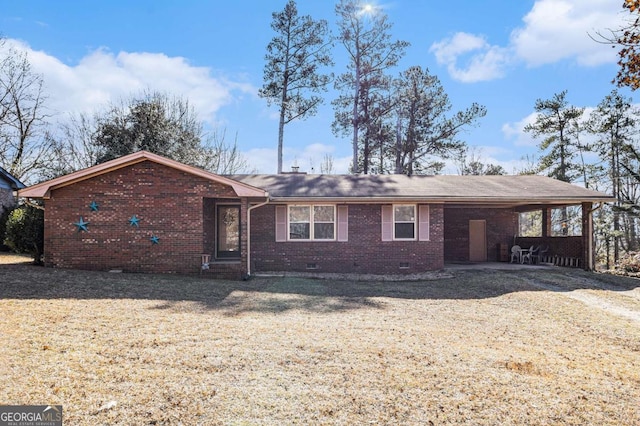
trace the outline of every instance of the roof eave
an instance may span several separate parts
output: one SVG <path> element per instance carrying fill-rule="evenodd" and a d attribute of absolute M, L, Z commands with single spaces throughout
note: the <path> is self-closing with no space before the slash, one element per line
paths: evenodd
<path fill-rule="evenodd" d="M 176 169 L 208 180 L 215 181 L 230 186 L 234 191 L 238 197 L 255 197 L 264 198 L 269 196 L 265 190 L 237 181 L 191 166 L 154 154 L 144 151 L 140 151 L 135 153 L 87 168 L 76 172 L 34 185 L 18 191 L 19 196 L 27 198 L 50 198 L 50 194 L 52 190 L 61 188 L 91 178 L 146 161 L 150 161 Z"/>
<path fill-rule="evenodd" d="M 583 202 L 613 202 L 617 199 L 613 197 L 571 197 L 524 198 L 502 197 L 476 197 L 472 198 L 449 196 L 426 197 L 414 196 L 374 197 L 282 197 L 272 196 L 271 201 L 275 203 L 314 202 L 339 203 L 352 203 L 356 204 L 371 203 L 388 203 L 409 202 L 439 204 L 461 204 L 474 205 L 501 204 L 530 205 L 534 204 L 547 205 L 551 204 L 558 205 L 570 205 L 580 204 Z"/>

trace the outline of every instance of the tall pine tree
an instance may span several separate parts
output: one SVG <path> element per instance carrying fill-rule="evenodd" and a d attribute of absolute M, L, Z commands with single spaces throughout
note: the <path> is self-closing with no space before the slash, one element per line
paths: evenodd
<path fill-rule="evenodd" d="M 576 155 L 579 148 L 573 131 L 576 127 L 575 123 L 582 115 L 585 109 L 569 105 L 566 99 L 567 90 L 556 94 L 550 99 L 546 100 L 538 99 L 535 103 L 536 119 L 534 123 L 525 126 L 524 130 L 531 133 L 535 138 L 544 137 L 539 146 L 542 156 L 540 160 L 540 171 L 546 170 L 549 176 L 565 182 L 572 182 L 577 176 L 576 172 L 581 168 L 575 160 Z"/>
<path fill-rule="evenodd" d="M 278 173 L 282 173 L 284 126 L 297 118 L 305 118 L 316 113 L 318 105 L 324 101 L 322 97 L 312 94 L 325 91 L 333 75 L 321 73 L 321 68 L 333 65 L 329 50 L 330 46 L 328 26 L 325 20 L 314 21 L 310 16 L 299 16 L 295 1 L 289 0 L 282 12 L 273 13 L 272 28 L 277 34 L 267 46 L 266 63 L 264 70 L 264 85 L 258 94 L 270 104 L 276 104 L 279 108 L 278 147 Z"/>
<path fill-rule="evenodd" d="M 434 160 L 444 159 L 458 155 L 465 148 L 465 143 L 457 139 L 459 132 L 466 126 L 472 125 L 486 114 L 486 108 L 475 103 L 466 110 L 457 112 L 451 117 L 446 117 L 451 108 L 451 103 L 438 78 L 429 74 L 429 70 L 414 66 L 403 72 L 395 82 L 396 127 L 395 160 L 395 173 L 410 175 L 428 170 Z"/>
<path fill-rule="evenodd" d="M 577 176 L 581 175 L 581 166 L 576 160 L 576 155 L 581 147 L 578 142 L 578 137 L 574 130 L 580 128 L 577 122 L 584 112 L 584 108 L 580 108 L 570 105 L 566 99 L 567 90 L 556 94 L 550 99 L 546 100 L 538 99 L 535 103 L 535 109 L 538 114 L 534 123 L 526 126 L 524 130 L 531 133 L 535 137 L 544 137 L 539 146 L 541 153 L 539 171 L 546 171 L 548 176 L 565 182 L 573 182 Z M 561 229 L 564 234 L 568 231 L 568 208 L 562 207 L 560 214 Z"/>
<path fill-rule="evenodd" d="M 638 109 L 632 105 L 632 99 L 621 95 L 616 89 L 609 93 L 591 114 L 588 123 L 589 130 L 598 138 L 597 151 L 600 157 L 607 165 L 607 176 L 612 194 L 616 199 L 612 207 L 612 223 L 613 231 L 604 237 L 613 240 L 613 255 L 614 261 L 618 261 L 621 248 L 627 250 L 635 249 L 638 245 L 635 227 L 635 218 L 638 212 L 633 207 L 637 201 L 633 199 L 638 190 L 638 183 L 633 179 L 629 180 L 627 169 L 636 169 L 633 151 L 633 144 L 638 128 Z M 630 216 L 631 220 L 622 220 Z M 624 242 L 620 239 L 624 236 Z"/>
<path fill-rule="evenodd" d="M 352 136 L 352 173 L 359 173 L 362 169 L 359 155 L 362 145 L 366 143 L 365 156 L 372 152 L 370 145 L 373 132 L 363 131 L 366 141 L 362 141 L 360 130 L 375 128 L 375 120 L 380 120 L 379 116 L 373 115 L 376 110 L 381 113 L 387 110 L 384 107 L 372 110 L 370 106 L 375 104 L 380 106 L 379 99 L 375 97 L 388 86 L 389 80 L 385 72 L 397 64 L 409 43 L 402 41 L 393 41 L 389 32 L 392 26 L 387 17 L 378 7 L 363 4 L 357 0 L 341 0 L 336 7 L 339 31 L 338 39 L 346 49 L 348 56 L 347 72 L 337 78 L 335 86 L 342 94 L 333 101 L 336 116 L 333 126 L 334 132 Z M 365 158 L 364 163 L 369 164 L 370 158 Z"/>

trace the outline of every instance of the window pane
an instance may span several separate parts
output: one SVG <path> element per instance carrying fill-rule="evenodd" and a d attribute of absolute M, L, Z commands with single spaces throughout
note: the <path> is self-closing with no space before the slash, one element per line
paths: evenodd
<path fill-rule="evenodd" d="M 310 237 L 309 230 L 310 232 L 310 227 L 309 223 L 290 223 L 290 234 L 289 239 L 309 239 Z"/>
<path fill-rule="evenodd" d="M 580 236 L 582 233 L 582 227 L 581 216 L 582 218 L 581 206 L 568 206 L 568 207 L 553 209 L 551 211 L 551 236 Z"/>
<path fill-rule="evenodd" d="M 542 210 L 535 210 L 537 211 L 523 212 L 519 214 L 519 236 L 524 237 L 542 237 Z"/>
<path fill-rule="evenodd" d="M 414 223 L 395 223 L 395 239 L 414 239 L 415 235 L 414 231 L 415 225 Z"/>
<path fill-rule="evenodd" d="M 289 222 L 310 222 L 310 206 L 290 206 L 289 211 Z"/>
<path fill-rule="evenodd" d="M 334 206 L 314 206 L 314 222 L 334 222 Z"/>
<path fill-rule="evenodd" d="M 334 239 L 334 223 L 314 223 L 314 239 Z"/>
<path fill-rule="evenodd" d="M 415 222 L 415 206 L 395 206 L 395 221 L 408 222 Z"/>

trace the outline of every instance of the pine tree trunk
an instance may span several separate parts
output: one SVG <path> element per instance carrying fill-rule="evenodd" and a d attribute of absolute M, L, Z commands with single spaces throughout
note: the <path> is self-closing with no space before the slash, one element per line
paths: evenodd
<path fill-rule="evenodd" d="M 395 174 L 402 174 L 402 163 L 401 152 L 402 148 L 401 127 L 401 120 L 398 115 L 396 126 L 396 136 L 395 159 Z"/>
<path fill-rule="evenodd" d="M 283 169 L 283 141 L 284 127 L 285 111 L 285 107 L 283 105 L 280 112 L 280 118 L 278 132 L 278 142 L 277 157 L 278 155 L 277 164 L 277 173 L 282 175 Z"/>

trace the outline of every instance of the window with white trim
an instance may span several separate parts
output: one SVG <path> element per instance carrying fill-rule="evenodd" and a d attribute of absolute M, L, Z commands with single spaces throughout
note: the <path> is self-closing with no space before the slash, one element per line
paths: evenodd
<path fill-rule="evenodd" d="M 394 240 L 416 240 L 416 205 L 410 205 L 398 204 L 393 206 L 393 222 L 394 226 L 393 231 L 394 232 L 393 236 Z"/>
<path fill-rule="evenodd" d="M 335 205 L 288 205 L 288 212 L 289 240 L 335 240 L 335 226 L 336 210 Z"/>

